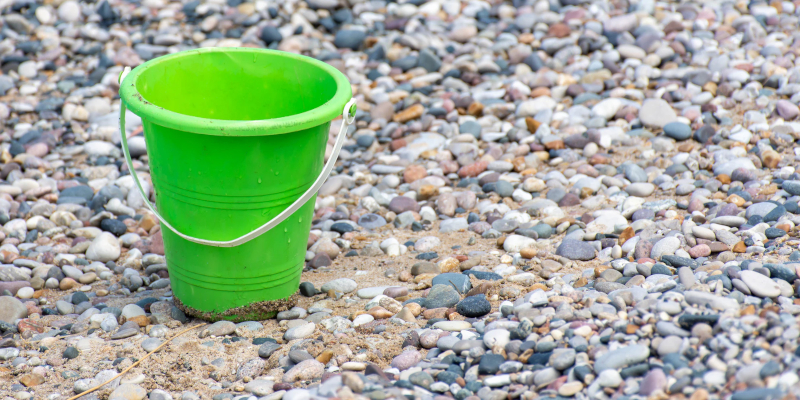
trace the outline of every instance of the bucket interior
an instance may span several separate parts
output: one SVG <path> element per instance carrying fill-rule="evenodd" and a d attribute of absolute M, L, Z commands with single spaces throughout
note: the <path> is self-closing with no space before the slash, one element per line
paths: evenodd
<path fill-rule="evenodd" d="M 166 59 L 145 69 L 136 80 L 135 84 L 144 101 L 173 112 L 194 117 L 222 120 L 239 121 L 265 120 L 292 116 L 312 110 L 333 99 L 337 90 L 337 83 L 330 73 L 319 66 L 301 59 L 291 58 L 272 52 L 206 52 L 187 57 L 177 57 Z"/>

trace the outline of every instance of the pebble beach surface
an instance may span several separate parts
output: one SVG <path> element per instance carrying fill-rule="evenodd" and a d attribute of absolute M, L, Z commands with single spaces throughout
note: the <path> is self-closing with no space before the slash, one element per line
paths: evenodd
<path fill-rule="evenodd" d="M 301 53 L 327 62 L 347 74 L 359 107 L 336 169 L 319 192 L 296 305 L 268 321 L 210 322 L 168 343 L 139 366 L 81 399 L 139 400 L 250 399 L 576 399 L 775 400 L 800 396 L 800 230 L 800 149 L 800 81 L 797 1 L 519 0 L 507 1 L 217 0 L 67 1 L 0 0 L 0 399 L 66 399 L 104 383 L 183 330 L 203 323 L 175 307 L 159 224 L 136 191 L 120 149 L 118 78 L 121 71 L 162 55 L 199 47 L 258 47 Z M 137 170 L 154 200 L 140 118 L 128 112 L 125 126 Z M 342 120 L 332 123 L 327 158 Z"/>

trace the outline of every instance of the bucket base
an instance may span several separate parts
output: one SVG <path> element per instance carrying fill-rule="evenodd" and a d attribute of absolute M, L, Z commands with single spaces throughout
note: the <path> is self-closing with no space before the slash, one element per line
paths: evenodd
<path fill-rule="evenodd" d="M 265 320 L 273 318 L 280 312 L 289 310 L 295 305 L 299 294 L 295 294 L 287 298 L 275 300 L 255 302 L 248 305 L 238 307 L 220 312 L 205 311 L 201 311 L 185 305 L 176 297 L 173 298 L 175 306 L 189 316 L 212 322 L 225 320 L 234 322 L 255 321 Z"/>

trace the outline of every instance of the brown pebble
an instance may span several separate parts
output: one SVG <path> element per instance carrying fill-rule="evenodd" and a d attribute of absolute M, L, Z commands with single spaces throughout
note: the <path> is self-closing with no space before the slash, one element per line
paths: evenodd
<path fill-rule="evenodd" d="M 293 385 L 289 383 L 279 382 L 273 385 L 273 391 L 291 390 L 293 387 Z M 328 361 L 324 362 L 327 363 L 327 362 Z M 325 350 L 328 351 L 330 350 Z M 332 351 L 331 354 L 332 356 Z"/>
<path fill-rule="evenodd" d="M 402 282 L 407 282 L 412 279 L 412 275 L 407 271 L 401 271 L 398 276 L 398 280 Z"/>
<path fill-rule="evenodd" d="M 424 319 L 442 318 L 446 318 L 445 317 L 447 310 L 447 308 L 436 308 L 432 309 L 429 309 L 425 310 L 422 314 Z"/>
<path fill-rule="evenodd" d="M 549 150 L 557 150 L 564 149 L 565 145 L 563 141 L 561 140 L 552 140 L 545 143 L 545 148 Z"/>
<path fill-rule="evenodd" d="M 489 162 L 484 160 L 483 161 L 479 161 L 469 165 L 467 165 L 459 169 L 458 173 L 459 177 L 463 178 L 470 177 L 476 177 L 487 169 Z"/>
<path fill-rule="evenodd" d="M 19 381 L 26 387 L 32 387 L 44 383 L 44 377 L 38 374 L 34 373 L 30 373 L 21 376 Z"/>
<path fill-rule="evenodd" d="M 424 111 L 424 107 L 420 104 L 415 104 L 403 110 L 396 114 L 395 114 L 393 118 L 394 122 L 403 123 L 418 118 L 422 115 Z"/>
<path fill-rule="evenodd" d="M 409 303 L 404 306 L 404 308 L 407 308 L 415 317 L 419 316 L 422 311 L 422 309 L 420 305 L 415 303 Z"/>
<path fill-rule="evenodd" d="M 149 231 L 155 226 L 159 224 L 158 220 L 152 214 L 148 213 L 139 221 L 139 227 L 147 231 Z"/>
<path fill-rule="evenodd" d="M 541 124 L 542 123 L 538 121 L 533 118 L 529 117 L 526 117 L 525 120 L 527 128 L 529 132 L 534 133 L 537 131 Z"/>
<path fill-rule="evenodd" d="M 326 349 L 316 357 L 316 360 L 324 364 L 326 364 L 329 362 L 333 355 L 333 351 L 329 349 Z"/>
<path fill-rule="evenodd" d="M 706 244 L 708 245 L 711 252 L 712 253 L 718 253 L 731 250 L 728 246 L 721 242 L 713 242 Z"/>
<path fill-rule="evenodd" d="M 618 241 L 618 242 L 620 246 L 624 244 L 625 242 L 633 237 L 635 233 L 631 226 L 627 226 L 620 235 Z"/>
<path fill-rule="evenodd" d="M 533 291 L 537 289 L 546 290 L 544 291 L 550 290 L 547 286 L 541 283 L 537 283 L 531 286 L 529 291 Z"/>
<path fill-rule="evenodd" d="M 535 98 L 543 96 L 549 96 L 551 93 L 550 89 L 544 86 L 540 86 L 535 88 L 531 91 L 530 98 Z"/>
<path fill-rule="evenodd" d="M 694 150 L 694 142 L 686 141 L 684 142 L 683 142 L 677 146 L 677 150 L 680 152 L 684 152 L 689 153 L 693 150 Z"/>
<path fill-rule="evenodd" d="M 558 22 L 550 26 L 546 35 L 558 38 L 564 38 L 570 35 L 571 31 L 569 25 L 562 22 Z"/>
<path fill-rule="evenodd" d="M 438 189 L 436 186 L 432 185 L 424 185 L 419 189 L 418 194 L 418 200 L 426 200 L 438 194 Z"/>
<path fill-rule="evenodd" d="M 393 314 L 387 310 L 382 307 L 378 306 L 376 306 L 371 308 L 368 312 L 368 314 L 372 316 L 376 319 L 383 319 L 390 318 Z"/>
<path fill-rule="evenodd" d="M 530 44 L 535 40 L 536 40 L 532 33 L 523 33 L 519 35 L 518 40 L 521 43 L 526 44 Z"/>
<path fill-rule="evenodd" d="M 406 146 L 407 144 L 406 140 L 402 138 L 398 139 L 396 139 L 391 142 L 389 148 L 390 146 L 390 150 L 395 151 Z"/>
<path fill-rule="evenodd" d="M 460 267 L 461 271 L 464 271 L 469 270 L 474 267 L 480 264 L 481 260 L 479 257 L 474 257 L 464 261 L 462 261 L 459 267 Z"/>
<path fill-rule="evenodd" d="M 533 349 L 528 349 L 518 356 L 518 361 L 523 362 L 521 363 L 526 364 L 528 360 L 533 354 Z"/>
<path fill-rule="evenodd" d="M 135 322 L 141 327 L 145 327 L 150 324 L 150 321 L 148 317 L 141 315 L 139 316 L 135 316 L 127 319 L 127 321 L 131 321 Z"/>
<path fill-rule="evenodd" d="M 705 244 L 699 244 L 689 249 L 688 253 L 694 258 L 705 257 L 709 256 L 711 254 L 711 250 L 709 246 Z"/>
<path fill-rule="evenodd" d="M 409 295 L 408 294 L 408 289 L 404 287 L 390 287 L 386 289 L 385 289 L 383 293 L 385 295 L 392 298 L 396 298 Z"/>
<path fill-rule="evenodd" d="M 745 201 L 742 197 L 735 194 L 728 196 L 729 197 L 725 200 L 727 201 L 734 204 L 738 207 L 742 207 L 744 205 Z"/>
<path fill-rule="evenodd" d="M 476 102 L 475 102 L 471 104 L 470 105 L 467 110 L 467 114 L 474 116 L 480 116 L 483 114 L 483 110 L 484 108 L 483 104 Z"/>
<path fill-rule="evenodd" d="M 536 249 L 530 248 L 525 248 L 520 251 L 520 255 L 524 258 L 529 259 L 535 258 L 538 252 Z"/>
<path fill-rule="evenodd" d="M 454 258 L 448 257 L 437 264 L 439 268 L 442 273 L 455 273 L 460 272 L 460 262 Z"/>
<path fill-rule="evenodd" d="M 64 277 L 59 284 L 59 288 L 62 290 L 68 290 L 79 287 L 81 285 L 73 279 L 68 277 Z"/>
<path fill-rule="evenodd" d="M 707 390 L 703 388 L 698 388 L 698 389 L 694 391 L 689 400 L 707 400 L 709 396 L 709 394 Z"/>
<path fill-rule="evenodd" d="M 734 245 L 732 251 L 735 253 L 744 253 L 746 250 L 746 245 L 742 240 Z"/>
<path fill-rule="evenodd" d="M 97 275 L 93 272 L 89 272 L 79 277 L 79 282 L 83 284 L 90 284 L 94 282 L 97 278 Z"/>
<path fill-rule="evenodd" d="M 767 150 L 763 152 L 762 151 L 761 156 L 762 164 L 767 167 L 773 169 L 777 167 L 781 160 L 781 156 L 773 150 Z"/>
<path fill-rule="evenodd" d="M 407 322 L 415 322 L 416 318 L 412 312 L 406 307 L 405 307 L 395 316 Z"/>

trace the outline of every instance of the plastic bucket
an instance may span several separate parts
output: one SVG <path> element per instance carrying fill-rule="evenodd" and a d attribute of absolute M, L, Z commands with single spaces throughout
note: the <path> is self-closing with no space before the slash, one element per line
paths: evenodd
<path fill-rule="evenodd" d="M 158 212 L 146 201 L 161 221 L 166 257 L 176 303 L 187 313 L 209 320 L 247 320 L 268 318 L 292 305 L 287 299 L 298 291 L 313 212 L 313 197 L 330 172 L 343 140 L 346 125 L 352 122 L 355 108 L 350 85 L 346 77 L 332 66 L 308 57 L 284 52 L 249 48 L 206 48 L 182 52 L 154 59 L 121 76 L 120 92 L 123 150 L 138 187 L 142 189 L 131 163 L 124 131 L 125 107 L 142 118 Z M 331 121 L 344 112 L 344 119 L 334 151 L 323 171 L 324 157 Z"/>

